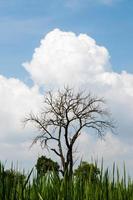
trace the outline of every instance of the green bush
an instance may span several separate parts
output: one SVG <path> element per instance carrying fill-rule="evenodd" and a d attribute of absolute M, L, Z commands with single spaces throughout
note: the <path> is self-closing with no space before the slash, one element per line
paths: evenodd
<path fill-rule="evenodd" d="M 53 171 L 57 173 L 59 172 L 59 166 L 57 162 L 55 162 L 49 158 L 46 157 L 46 156 L 42 156 L 38 158 L 36 165 L 37 174 L 40 176 L 41 176 L 45 175 L 47 172 L 51 172 Z"/>

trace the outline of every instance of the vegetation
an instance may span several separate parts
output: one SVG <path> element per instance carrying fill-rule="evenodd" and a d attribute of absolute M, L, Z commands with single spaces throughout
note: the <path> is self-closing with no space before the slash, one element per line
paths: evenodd
<path fill-rule="evenodd" d="M 41 111 L 39 115 L 31 114 L 24 119 L 25 123 L 30 122 L 34 123 L 39 131 L 39 133 L 35 139 L 34 138 L 33 144 L 40 141 L 42 147 L 45 147 L 54 152 L 60 159 L 61 164 L 60 169 L 63 176 L 67 173 L 67 177 L 72 177 L 73 173 L 73 167 L 74 159 L 73 161 L 74 145 L 78 138 L 82 133 L 84 129 L 91 129 L 96 131 L 101 138 L 107 129 L 113 129 L 114 125 L 110 118 L 105 105 L 103 98 L 99 98 L 91 95 L 92 94 L 86 94 L 82 91 L 80 92 L 76 92 L 68 87 L 63 90 L 59 90 L 56 93 L 50 92 L 47 93 L 44 98 L 44 106 Z M 56 143 L 53 145 L 53 141 Z M 52 140 L 52 145 L 50 145 L 51 143 Z"/>
<path fill-rule="evenodd" d="M 59 172 L 59 166 L 57 162 L 55 162 L 49 158 L 46 157 L 46 156 L 42 156 L 38 158 L 36 165 L 37 175 L 40 176 L 44 176 L 46 173 L 51 172 L 52 172 L 52 171 L 58 174 Z"/>
<path fill-rule="evenodd" d="M 94 171 L 90 169 L 87 175 L 88 179 L 85 178 L 85 176 L 72 176 L 69 186 L 65 176 L 62 180 L 58 177 L 56 173 L 53 173 L 49 176 L 47 173 L 43 176 L 38 177 L 31 172 L 26 176 L 24 175 L 25 178 L 19 179 L 14 178 L 12 179 L 8 178 L 8 174 L 10 178 L 10 173 L 5 172 L 3 165 L 0 165 L 0 200 L 133 200 L 133 183 L 130 178 L 126 179 L 126 172 L 124 167 L 124 173 L 123 177 L 119 178 L 119 169 L 115 170 L 115 164 L 113 167 L 112 173 L 107 170 L 103 171 L 103 167 L 99 170 L 98 181 L 88 181 L 89 177 L 94 177 Z M 82 166 L 93 166 L 92 169 L 98 169 L 96 165 L 91 164 L 89 165 L 82 162 Z M 81 165 L 79 169 L 81 170 Z"/>
<path fill-rule="evenodd" d="M 98 167 L 97 169 L 97 166 L 92 163 L 90 164 L 84 161 L 82 161 L 76 170 L 75 169 L 74 176 L 75 176 L 80 179 L 82 178 L 82 179 L 86 181 L 93 182 L 97 183 L 99 180 L 100 171 Z"/>

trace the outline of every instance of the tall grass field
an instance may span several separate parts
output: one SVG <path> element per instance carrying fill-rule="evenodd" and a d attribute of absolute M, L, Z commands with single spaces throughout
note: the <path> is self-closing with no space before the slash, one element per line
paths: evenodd
<path fill-rule="evenodd" d="M 83 178 L 83 176 L 75 177 L 73 176 L 69 182 L 67 178 L 62 178 L 54 173 L 50 173 L 42 177 L 37 177 L 37 176 L 34 170 L 32 170 L 25 176 L 20 175 L 15 177 L 10 173 L 6 174 L 6 170 L 4 168 L 2 164 L 0 166 L 0 200 L 133 200 L 133 183 L 130 177 L 126 177 L 126 171 L 124 166 L 123 169 L 123 176 L 119 176 L 119 171 L 114 164 L 112 171 L 107 170 L 103 170 L 103 167 L 101 167 L 99 176 L 98 181 L 94 181 L 87 179 Z"/>

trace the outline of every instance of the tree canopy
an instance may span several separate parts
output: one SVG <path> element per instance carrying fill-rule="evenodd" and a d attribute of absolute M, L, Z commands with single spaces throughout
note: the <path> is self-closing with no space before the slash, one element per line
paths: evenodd
<path fill-rule="evenodd" d="M 92 182 L 96 182 L 94 183 L 98 182 L 99 178 L 100 171 L 98 167 L 92 163 L 87 163 L 89 162 L 82 161 L 78 167 L 76 170 L 75 168 L 74 175 L 79 178 L 83 178 L 83 180 L 86 180 Z"/>
<path fill-rule="evenodd" d="M 36 165 L 37 173 L 39 176 L 43 176 L 44 175 L 48 172 L 52 172 L 54 171 L 56 173 L 60 172 L 59 171 L 59 167 L 58 163 L 53 161 L 52 159 L 46 157 L 46 156 L 42 156 L 38 158 Z"/>

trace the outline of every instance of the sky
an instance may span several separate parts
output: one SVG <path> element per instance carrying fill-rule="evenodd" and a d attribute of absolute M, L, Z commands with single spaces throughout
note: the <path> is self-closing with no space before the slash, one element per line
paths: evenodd
<path fill-rule="evenodd" d="M 105 137 L 105 140 L 101 141 L 96 135 L 84 132 L 78 141 L 79 151 L 79 157 L 88 160 L 92 157 L 99 160 L 103 157 L 105 161 L 105 165 L 111 165 L 115 160 L 121 167 L 125 161 L 129 173 L 133 176 L 132 170 L 133 166 L 133 122 L 133 45 L 133 28 L 132 24 L 133 16 L 133 2 L 130 0 L 58 0 L 47 1 L 41 0 L 36 1 L 16 0 L 9 1 L 5 0 L 0 0 L 0 153 L 0 159 L 4 162 L 18 161 L 21 167 L 30 168 L 34 165 L 38 156 L 44 153 L 37 144 L 30 150 L 30 145 L 37 132 L 34 127 L 30 126 L 23 128 L 22 121 L 24 117 L 30 112 L 38 113 L 42 106 L 43 96 L 47 90 L 52 88 L 56 89 L 66 84 L 75 87 L 81 87 L 97 95 L 105 97 L 108 106 L 117 124 L 117 134 L 113 135 L 108 131 Z"/>

